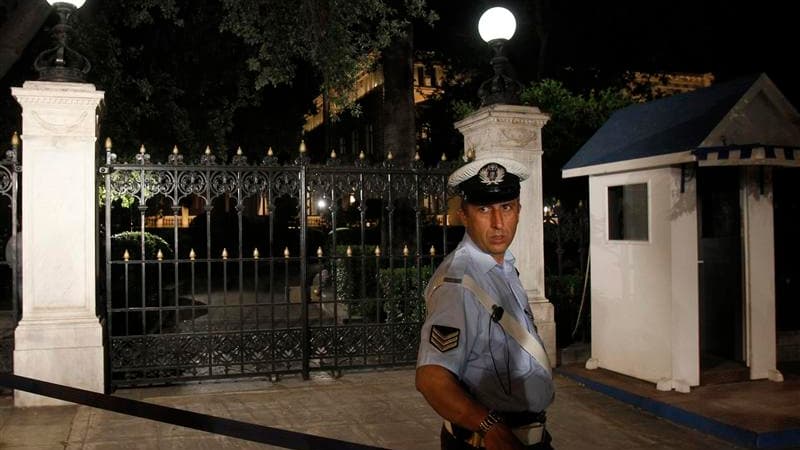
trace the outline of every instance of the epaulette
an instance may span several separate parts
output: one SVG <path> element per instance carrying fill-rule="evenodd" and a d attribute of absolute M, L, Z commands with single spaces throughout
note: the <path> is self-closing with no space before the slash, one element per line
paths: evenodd
<path fill-rule="evenodd" d="M 455 250 L 453 257 L 447 270 L 444 275 L 444 278 L 455 280 L 460 280 L 463 276 L 469 262 L 469 253 L 465 246 Z"/>
<path fill-rule="evenodd" d="M 429 312 L 430 310 L 430 296 L 440 287 L 446 283 L 460 284 L 465 273 L 469 257 L 466 248 L 460 248 L 454 252 L 447 268 L 443 271 L 438 271 L 430 282 L 426 290 L 425 301 Z"/>

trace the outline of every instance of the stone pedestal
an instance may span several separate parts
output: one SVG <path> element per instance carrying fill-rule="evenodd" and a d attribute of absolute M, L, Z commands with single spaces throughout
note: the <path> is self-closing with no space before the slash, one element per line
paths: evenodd
<path fill-rule="evenodd" d="M 474 150 L 477 159 L 491 156 L 502 157 L 518 161 L 531 169 L 531 177 L 522 183 L 520 198 L 522 208 L 516 235 L 510 249 L 517 259 L 516 265 L 520 273 L 520 278 L 528 296 L 539 334 L 543 341 L 551 364 L 556 364 L 556 332 L 553 306 L 545 296 L 543 237 L 542 149 L 541 130 L 550 118 L 536 107 L 496 104 L 482 108 L 454 125 L 464 135 L 465 151 Z"/>
<path fill-rule="evenodd" d="M 26 82 L 22 88 L 13 88 L 12 93 L 22 107 L 22 167 L 22 221 L 24 228 L 22 235 L 22 317 L 15 332 L 14 371 L 19 375 L 99 392 L 104 390 L 104 376 L 102 330 L 97 317 L 95 300 L 96 278 L 96 197 L 95 174 L 96 110 L 104 95 L 90 84 L 55 82 Z M 64 402 L 32 394 L 15 391 L 15 406 L 57 405 Z"/>

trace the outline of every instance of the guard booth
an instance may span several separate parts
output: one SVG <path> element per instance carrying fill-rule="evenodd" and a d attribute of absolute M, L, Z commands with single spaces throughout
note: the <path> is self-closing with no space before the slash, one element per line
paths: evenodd
<path fill-rule="evenodd" d="M 603 368 L 658 384 L 658 389 L 689 392 L 692 385 L 747 379 L 783 380 L 777 364 L 800 360 L 796 337 L 800 328 L 800 266 L 796 259 L 800 245 L 791 221 L 797 215 L 800 181 L 800 116 L 765 73 L 634 106 L 617 111 L 563 168 L 563 177 L 588 176 L 591 236 L 592 342 L 587 368 Z"/>

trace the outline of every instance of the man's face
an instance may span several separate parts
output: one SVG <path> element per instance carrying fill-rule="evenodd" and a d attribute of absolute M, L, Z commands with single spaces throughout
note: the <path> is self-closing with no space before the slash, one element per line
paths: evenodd
<path fill-rule="evenodd" d="M 505 252 L 513 240 L 518 223 L 521 207 L 519 198 L 489 205 L 475 205 L 464 202 L 458 212 L 459 217 L 464 224 L 467 232 L 474 243 L 483 251 L 493 256 L 498 263 L 503 261 Z"/>

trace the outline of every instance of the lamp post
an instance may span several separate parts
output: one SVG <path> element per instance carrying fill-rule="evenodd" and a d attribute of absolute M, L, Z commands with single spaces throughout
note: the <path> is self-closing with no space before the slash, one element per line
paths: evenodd
<path fill-rule="evenodd" d="M 503 55 L 504 46 L 513 36 L 516 29 L 516 22 L 514 16 L 508 9 L 501 7 L 493 7 L 484 12 L 479 21 L 478 27 L 481 38 L 492 47 L 494 54 L 490 62 L 493 66 L 494 76 L 490 79 L 482 83 L 478 91 L 478 95 L 481 100 L 481 106 L 486 106 L 494 104 L 505 104 L 516 105 L 520 104 L 520 94 L 522 90 L 522 84 L 511 76 L 511 66 L 507 57 Z"/>
<path fill-rule="evenodd" d="M 85 82 L 85 75 L 91 70 L 91 65 L 88 59 L 67 45 L 68 34 L 72 31 L 69 21 L 72 14 L 84 4 L 85 0 L 48 0 L 59 16 L 59 23 L 53 27 L 52 33 L 56 46 L 44 51 L 37 57 L 34 63 L 34 67 L 39 74 L 39 80 L 44 81 L 73 82 Z"/>

